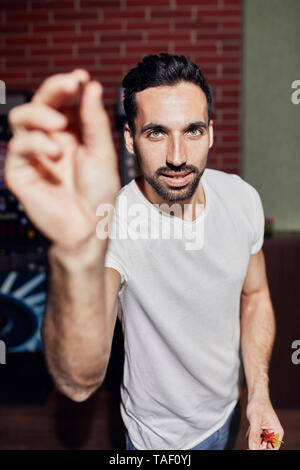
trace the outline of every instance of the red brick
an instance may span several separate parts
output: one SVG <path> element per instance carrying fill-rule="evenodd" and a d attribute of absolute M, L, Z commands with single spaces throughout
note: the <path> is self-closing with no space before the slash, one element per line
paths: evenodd
<path fill-rule="evenodd" d="M 210 167 L 214 166 L 216 165 L 218 160 L 217 159 L 216 157 L 212 157 L 211 152 L 209 158 L 209 163 Z"/>
<path fill-rule="evenodd" d="M 1 79 L 5 81 L 5 82 L 10 80 L 21 79 L 27 79 L 27 72 L 25 71 L 12 71 L 14 72 L 6 71 L 1 71 Z M 7 85 L 9 84 L 7 83 L 6 83 Z"/>
<path fill-rule="evenodd" d="M 19 60 L 13 59 L 7 59 L 6 62 L 6 67 L 9 68 L 13 67 L 18 68 L 24 68 L 22 67 L 31 68 L 36 68 L 40 67 L 47 68 L 49 64 L 49 60 L 45 59 L 17 59 Z"/>
<path fill-rule="evenodd" d="M 219 17 L 219 18 L 236 16 L 240 14 L 240 8 L 238 5 L 231 8 L 226 8 L 220 9 L 216 8 L 208 9 L 202 9 L 200 5 L 197 12 L 197 17 L 200 18 L 204 16 L 207 17 Z"/>
<path fill-rule="evenodd" d="M 216 53 L 217 50 L 216 45 L 214 42 L 209 43 L 203 42 L 205 43 L 201 43 L 199 40 L 196 45 L 186 44 L 188 45 L 184 46 L 178 45 L 176 48 L 176 53 L 188 55 L 189 54 L 196 53 L 207 54 Z"/>
<path fill-rule="evenodd" d="M 105 99 L 109 100 L 110 99 L 114 99 L 114 101 L 117 97 L 117 91 L 115 90 L 109 90 L 111 91 L 106 90 L 105 93 L 105 95 L 103 95 Z"/>
<path fill-rule="evenodd" d="M 238 154 L 240 150 L 240 148 L 239 146 L 233 147 L 228 147 L 228 148 L 224 146 L 218 145 L 214 145 L 214 150 L 220 154 L 227 154 L 229 153 L 234 154 Z"/>
<path fill-rule="evenodd" d="M 151 41 L 190 41 L 191 37 L 191 36 L 190 32 L 182 33 L 171 33 L 167 34 L 158 32 L 156 33 L 151 32 L 153 33 L 148 33 L 148 40 Z"/>
<path fill-rule="evenodd" d="M 6 1 L 2 0 L 1 3 L 1 10 L 5 12 L 11 10 L 20 10 L 24 11 L 26 7 L 24 4 L 24 2 L 20 2 L 19 0 L 15 1 L 9 0 L 11 1 Z"/>
<path fill-rule="evenodd" d="M 227 166 L 230 165 L 230 167 L 237 166 L 238 166 L 240 162 L 240 158 L 238 156 L 234 157 L 230 157 L 222 156 L 222 163 Z"/>
<path fill-rule="evenodd" d="M 32 0 L 32 11 L 24 9 L 24 2 L 11 1 L 10 5 L 23 3 L 23 9 L 17 6 L 15 20 L 11 14 L 15 7 L 8 8 L 8 21 L 18 22 L 15 26 L 7 24 L 8 32 L 0 43 L 2 51 L 1 67 L 11 68 L 8 72 L 22 73 L 9 80 L 9 87 L 22 85 L 29 89 L 37 88 L 42 80 L 51 74 L 60 71 L 66 71 L 78 67 L 85 67 L 91 74 L 92 78 L 100 80 L 104 87 L 104 101 L 112 123 L 113 137 L 116 147 L 120 147 L 120 133 L 115 127 L 115 114 L 116 88 L 120 86 L 124 74 L 141 60 L 144 55 L 173 51 L 177 54 L 185 54 L 198 64 L 214 89 L 216 114 L 214 118 L 216 133 L 214 156 L 210 163 L 224 170 L 239 172 L 239 129 L 241 37 L 241 0 L 175 0 L 146 0 L 142 2 L 135 0 L 96 0 L 68 1 Z M 50 11 L 54 13 L 55 24 L 42 24 Z M 197 42 L 192 44 L 190 40 L 190 31 L 196 32 Z M 73 45 L 77 45 L 78 57 L 73 57 Z M 192 13 L 196 9 L 197 19 L 192 19 Z M 28 19 L 21 24 L 21 16 Z M 32 52 L 31 57 L 25 58 L 28 52 Z M 95 44 L 94 39 L 101 41 L 99 45 Z M 171 3 L 176 5 L 175 9 L 170 8 Z M 17 11 L 24 11 L 25 15 L 20 15 Z M 152 20 L 146 19 L 149 12 Z M 52 46 L 46 47 L 50 39 Z M 217 68 L 217 64 L 223 64 L 222 68 Z M 121 10 L 121 4 L 127 9 Z M 41 21 L 37 21 L 40 14 Z"/>
<path fill-rule="evenodd" d="M 24 53 L 25 53 L 23 48 L 17 49 L 7 48 L 8 47 L 4 48 L 0 48 L 0 56 L 4 57 L 9 56 L 7 57 L 14 56 L 20 56 L 24 57 Z"/>
<path fill-rule="evenodd" d="M 73 44 L 84 43 L 94 43 L 95 38 L 93 34 L 89 34 L 91 35 L 74 35 L 66 36 L 68 35 L 57 36 L 59 35 L 54 36 L 52 40 L 54 44 L 62 44 L 69 43 Z"/>
<path fill-rule="evenodd" d="M 116 76 L 107 77 L 103 78 L 101 71 L 90 71 L 89 69 L 89 71 L 92 75 L 94 79 L 96 79 L 100 80 L 100 81 L 103 86 L 108 88 L 111 87 L 121 86 L 122 77 Z"/>
<path fill-rule="evenodd" d="M 79 20 L 83 21 L 88 20 L 95 20 L 96 17 L 97 19 L 97 12 L 80 12 L 70 11 L 72 12 L 62 13 L 54 13 L 54 21 L 72 22 L 75 20 Z"/>
<path fill-rule="evenodd" d="M 27 24 L 20 24 L 16 25 L 1 25 L 1 34 L 10 34 L 27 33 L 29 30 L 29 25 Z"/>
<path fill-rule="evenodd" d="M 223 119 L 224 121 L 227 120 L 235 120 L 239 118 L 239 113 L 235 112 L 233 113 L 227 112 L 223 112 L 222 117 L 223 115 Z"/>
<path fill-rule="evenodd" d="M 101 66 L 107 66 L 126 65 L 130 65 L 134 66 L 135 64 L 135 59 L 127 57 L 115 57 L 109 56 L 111 57 L 104 57 L 100 59 L 101 61 Z"/>
<path fill-rule="evenodd" d="M 33 10 L 37 8 L 37 9 L 41 10 L 45 9 L 49 10 L 63 9 L 70 10 L 74 8 L 74 4 L 75 4 L 74 0 L 67 0 L 69 1 L 61 0 L 63 1 L 56 0 L 58 1 L 52 0 L 32 0 L 32 8 Z"/>
<path fill-rule="evenodd" d="M 76 28 L 75 24 L 67 24 L 63 23 L 59 24 L 55 23 L 57 24 L 37 25 L 33 25 L 33 31 L 36 32 L 47 32 L 45 33 L 52 32 L 63 32 L 61 33 L 71 32 L 75 33 Z"/>
<path fill-rule="evenodd" d="M 225 142 L 239 142 L 240 140 L 240 139 L 239 135 L 234 135 L 230 134 L 232 135 L 223 135 L 222 137 L 222 141 Z"/>
<path fill-rule="evenodd" d="M 239 55 L 233 56 L 232 55 L 228 57 L 229 56 L 220 56 L 216 54 L 215 55 L 211 54 L 209 56 L 205 58 L 205 59 L 207 63 L 228 64 L 226 63 L 233 64 L 240 64 L 240 57 Z M 202 59 L 202 57 L 203 56 L 199 55 L 199 58 Z M 198 56 L 197 57 L 196 55 L 195 60 L 198 60 Z"/>
<path fill-rule="evenodd" d="M 145 12 L 144 10 L 137 10 L 135 9 L 131 10 L 127 10 L 129 9 L 117 11 L 109 9 L 105 9 L 104 11 L 103 9 L 103 16 L 105 20 L 108 19 L 114 19 L 119 18 L 123 19 L 136 18 L 142 18 L 146 19 Z"/>
<path fill-rule="evenodd" d="M 241 37 L 241 33 L 239 32 L 224 32 L 226 31 L 218 32 L 220 31 L 216 31 L 214 32 L 197 32 L 197 35 L 196 40 L 205 40 L 212 39 L 216 40 L 229 39 L 233 40 L 240 39 Z"/>
<path fill-rule="evenodd" d="M 113 8 L 120 8 L 121 6 L 121 0 L 81 0 L 80 3 L 80 8 L 83 10 L 87 8 L 93 8 L 95 7 L 100 8 L 104 8 L 108 7 Z"/>
<path fill-rule="evenodd" d="M 20 23 L 35 22 L 48 22 L 49 20 L 49 16 L 47 12 L 42 13 L 38 11 L 36 12 L 31 12 L 25 11 L 21 13 L 14 13 L 16 12 L 6 14 L 6 18 L 8 23 L 15 23 L 22 22 Z"/>
<path fill-rule="evenodd" d="M 9 47 L 12 45 L 28 45 L 41 44 L 45 44 L 49 41 L 48 40 L 46 36 L 38 36 L 34 35 L 36 36 L 23 36 L 7 37 L 7 41 L 6 42 Z"/>
<path fill-rule="evenodd" d="M 122 70 L 121 68 L 117 69 L 113 69 L 105 70 L 101 67 L 98 68 L 100 69 L 96 72 L 102 77 L 121 77 L 122 75 Z"/>
<path fill-rule="evenodd" d="M 223 124 L 215 124 L 215 126 L 214 127 L 216 132 L 221 131 L 237 131 L 239 127 L 238 124 L 227 124 L 221 123 Z"/>
<path fill-rule="evenodd" d="M 166 9 L 152 9 L 151 12 L 151 18 L 156 19 L 166 19 L 181 18 L 186 20 L 191 19 L 192 19 L 192 11 L 189 7 L 185 9 L 168 10 Z"/>
<path fill-rule="evenodd" d="M 227 9 L 227 7 L 236 6 L 240 6 L 241 8 L 242 2 L 244 0 L 223 0 L 224 5 Z"/>
<path fill-rule="evenodd" d="M 120 52 L 120 45 L 109 46 L 97 45 L 85 46 L 87 45 L 81 46 L 79 44 L 78 48 L 78 52 L 80 55 L 99 54 L 119 54 Z"/>
<path fill-rule="evenodd" d="M 226 41 L 223 41 L 222 46 L 223 53 L 228 53 L 235 52 L 239 53 L 241 49 L 241 43 L 238 41 L 237 40 L 236 44 L 227 44 Z"/>
<path fill-rule="evenodd" d="M 223 66 L 222 73 L 225 75 L 232 75 L 239 74 L 241 71 L 240 66 Z"/>
<path fill-rule="evenodd" d="M 146 7 L 150 7 L 154 5 L 156 7 L 162 7 L 171 6 L 171 1 L 169 0 L 142 0 L 144 1 L 138 0 L 127 0 L 126 3 L 128 7 L 142 7 L 140 6 Z"/>
<path fill-rule="evenodd" d="M 134 18 L 135 19 L 128 19 L 127 22 L 127 29 L 130 30 L 141 30 L 145 31 L 158 30 L 162 31 L 165 34 L 166 30 L 170 30 L 170 22 L 160 23 L 162 22 L 149 21 L 151 22 L 140 20 L 142 21 L 138 21 Z"/>
<path fill-rule="evenodd" d="M 222 26 L 224 30 L 230 29 L 233 30 L 239 30 L 241 26 L 241 21 L 242 20 L 238 19 L 237 20 L 225 22 L 222 21 Z"/>
<path fill-rule="evenodd" d="M 67 55 L 72 55 L 73 50 L 70 46 L 69 48 L 38 48 L 31 48 L 31 55 L 34 56 L 48 56 L 64 55 L 69 56 Z"/>
<path fill-rule="evenodd" d="M 54 67 L 61 67 L 65 66 L 66 67 L 71 67 L 75 68 L 80 67 L 78 68 L 94 67 L 95 65 L 95 59 L 93 58 L 88 58 L 90 59 L 84 58 L 63 58 L 59 59 L 54 59 L 53 62 Z"/>
<path fill-rule="evenodd" d="M 229 100 L 221 100 L 215 99 L 215 107 L 218 109 L 223 109 L 238 110 L 239 108 L 239 100 L 238 97 L 235 101 Z"/>
<path fill-rule="evenodd" d="M 117 34 L 111 34 L 107 35 L 101 34 L 101 43 L 111 42 L 132 41 L 136 41 L 138 42 L 142 40 L 142 33 L 130 33 L 126 32 L 122 33 L 120 32 Z"/>
<path fill-rule="evenodd" d="M 167 50 L 168 48 L 164 45 L 158 46 L 160 45 L 155 45 L 151 46 L 150 44 L 145 45 L 132 45 L 126 44 L 126 50 L 128 54 L 132 53 L 141 55 L 156 54 L 160 53 L 161 52 L 168 52 Z"/>
<path fill-rule="evenodd" d="M 111 21 L 107 20 L 108 21 L 103 22 L 100 20 L 99 22 L 90 24 L 89 23 L 85 23 L 81 24 L 81 31 L 86 32 L 104 31 L 107 30 L 120 30 L 122 27 L 122 21 L 120 20 L 115 20 Z"/>
<path fill-rule="evenodd" d="M 217 86 L 223 86 L 225 85 L 237 87 L 235 88 L 237 91 L 237 88 L 240 84 L 240 80 L 237 78 L 226 78 L 228 79 L 223 78 L 221 79 L 217 79 L 214 81 L 214 85 Z"/>
<path fill-rule="evenodd" d="M 220 23 L 209 21 L 189 20 L 191 21 L 186 21 L 180 22 L 178 21 L 174 22 L 175 31 L 179 31 L 183 29 L 191 29 L 195 30 L 199 29 L 203 30 L 208 29 L 217 29 L 219 24 Z"/>
<path fill-rule="evenodd" d="M 227 97 L 231 97 L 229 98 L 235 97 L 239 97 L 240 93 L 240 90 L 236 89 L 232 89 L 234 90 L 223 90 L 222 94 L 224 98 Z"/>
<path fill-rule="evenodd" d="M 198 0 L 176 0 L 176 5 L 181 6 L 187 5 L 188 6 L 199 6 L 202 8 L 214 6 L 218 6 L 218 0 L 201 0 L 201 2 Z"/>
<path fill-rule="evenodd" d="M 32 73 L 31 74 L 35 85 L 35 87 L 37 83 L 39 87 L 41 83 L 41 82 L 50 75 L 49 71 L 45 69 L 44 71 L 32 71 Z"/>

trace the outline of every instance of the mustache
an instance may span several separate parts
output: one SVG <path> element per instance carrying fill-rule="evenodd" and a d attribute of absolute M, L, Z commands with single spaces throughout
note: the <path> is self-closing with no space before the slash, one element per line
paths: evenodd
<path fill-rule="evenodd" d="M 198 173 L 198 169 L 196 167 L 189 165 L 191 166 L 177 167 L 172 167 L 174 168 L 169 167 L 165 167 L 159 168 L 156 172 L 157 175 L 159 175 L 163 173 L 167 173 L 171 171 L 175 173 L 189 172 L 193 172 Z"/>

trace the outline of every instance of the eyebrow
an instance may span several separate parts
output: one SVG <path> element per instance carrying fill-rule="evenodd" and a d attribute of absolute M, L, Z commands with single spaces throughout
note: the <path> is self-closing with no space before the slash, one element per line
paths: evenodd
<path fill-rule="evenodd" d="M 149 130 L 152 130 L 168 132 L 170 129 L 162 124 L 156 123 L 151 122 L 151 123 L 145 125 L 141 130 L 141 134 L 142 134 Z M 206 123 L 202 121 L 196 121 L 188 124 L 183 130 L 186 131 L 193 130 L 196 128 L 203 127 L 201 128 L 207 129 L 207 127 L 208 127 Z"/>

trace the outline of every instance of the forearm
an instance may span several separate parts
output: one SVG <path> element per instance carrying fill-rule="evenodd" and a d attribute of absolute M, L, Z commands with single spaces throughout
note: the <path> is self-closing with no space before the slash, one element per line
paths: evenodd
<path fill-rule="evenodd" d="M 99 240 L 90 242 L 90 246 L 78 251 L 75 255 L 66 253 L 54 246 L 50 247 L 48 254 L 50 273 L 46 308 L 42 328 L 43 341 L 48 367 L 59 389 L 64 393 L 76 400 L 84 399 L 97 388 L 104 378 L 105 370 L 108 361 L 110 348 L 109 339 L 109 320 L 106 313 L 105 302 L 104 260 L 106 245 L 104 241 L 102 247 Z"/>
<path fill-rule="evenodd" d="M 241 297 L 241 344 L 244 368 L 248 391 L 248 395 L 249 399 L 259 394 L 269 399 L 269 380 L 268 376 L 269 364 L 275 337 L 275 318 L 272 303 L 268 292 L 264 291 Z"/>

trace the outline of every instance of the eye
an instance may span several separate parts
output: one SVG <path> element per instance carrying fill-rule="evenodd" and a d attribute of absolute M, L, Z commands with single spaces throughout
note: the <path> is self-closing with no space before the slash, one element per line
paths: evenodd
<path fill-rule="evenodd" d="M 148 138 L 149 136 L 152 137 L 157 137 L 157 135 L 152 135 L 155 134 L 162 134 L 162 132 L 160 131 L 152 131 L 148 134 Z"/>
<path fill-rule="evenodd" d="M 192 135 L 192 136 L 196 136 L 204 134 L 202 133 L 204 132 L 200 129 L 194 129 L 188 132 L 192 133 L 195 133 L 193 134 Z M 194 132 L 198 132 L 198 134 L 195 134 L 196 133 Z"/>

